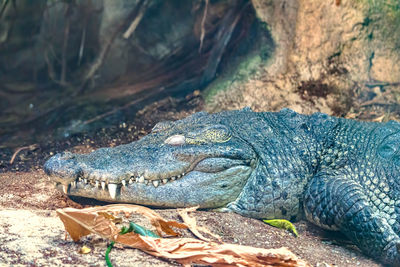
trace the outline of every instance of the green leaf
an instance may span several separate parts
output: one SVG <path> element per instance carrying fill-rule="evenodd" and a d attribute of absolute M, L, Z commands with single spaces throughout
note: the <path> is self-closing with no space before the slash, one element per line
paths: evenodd
<path fill-rule="evenodd" d="M 159 236 L 155 233 L 154 232 L 143 227 L 139 225 L 134 223 L 135 222 L 130 222 L 130 226 L 129 229 L 132 228 L 134 232 L 139 234 L 140 235 L 144 236 L 148 236 L 156 238 L 159 238 Z"/>
<path fill-rule="evenodd" d="M 119 234 L 122 234 L 120 235 L 126 234 L 130 232 L 134 232 L 140 235 L 144 236 L 148 236 L 156 238 L 159 238 L 159 236 L 152 231 L 145 228 L 133 222 L 130 222 L 128 227 L 123 226 Z M 105 257 L 106 263 L 108 267 L 113 267 L 113 266 L 109 258 L 109 254 L 114 245 L 115 241 L 111 242 L 106 251 Z"/>
<path fill-rule="evenodd" d="M 270 225 L 278 228 L 287 230 L 291 232 L 297 237 L 298 237 L 298 235 L 297 231 L 295 227 L 290 221 L 283 219 L 274 219 L 270 220 L 262 220 L 266 223 Z"/>

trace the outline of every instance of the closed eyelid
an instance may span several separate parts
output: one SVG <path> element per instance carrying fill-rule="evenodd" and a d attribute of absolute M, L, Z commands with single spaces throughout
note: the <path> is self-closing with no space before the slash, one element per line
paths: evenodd
<path fill-rule="evenodd" d="M 396 149 L 391 146 L 387 145 L 382 145 L 384 146 L 381 146 L 378 150 L 379 155 L 385 158 L 391 156 L 395 153 Z"/>

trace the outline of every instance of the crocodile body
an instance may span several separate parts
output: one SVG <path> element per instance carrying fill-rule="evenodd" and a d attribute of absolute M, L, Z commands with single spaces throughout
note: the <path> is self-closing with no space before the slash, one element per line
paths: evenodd
<path fill-rule="evenodd" d="M 44 168 L 59 188 L 69 195 L 93 198 L 110 202 L 124 202 L 163 207 L 182 207 L 198 205 L 202 208 L 217 208 L 255 218 L 297 220 L 303 218 L 323 228 L 342 232 L 366 254 L 386 264 L 400 265 L 400 197 L 400 123 L 392 121 L 387 123 L 361 122 L 333 117 L 320 113 L 302 115 L 288 109 L 277 112 L 254 112 L 248 109 L 210 114 L 201 112 L 176 122 L 162 122 L 156 125 L 150 134 L 135 142 L 112 148 L 103 148 L 86 155 L 74 154 L 67 152 L 58 154 L 48 160 Z"/>

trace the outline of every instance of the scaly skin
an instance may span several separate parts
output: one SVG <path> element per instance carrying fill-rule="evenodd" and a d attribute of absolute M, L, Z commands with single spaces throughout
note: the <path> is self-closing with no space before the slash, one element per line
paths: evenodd
<path fill-rule="evenodd" d="M 382 123 L 360 122 L 332 117 L 324 114 L 302 115 L 286 109 L 276 113 L 258 113 L 245 109 L 214 114 L 197 113 L 185 119 L 174 122 L 163 122 L 156 125 L 150 134 L 135 142 L 113 148 L 103 148 L 86 155 L 73 154 L 68 152 L 55 155 L 46 162 L 44 169 L 56 183 L 59 189 L 72 196 L 79 196 L 111 202 L 124 202 L 163 207 L 184 207 L 198 205 L 202 208 L 218 208 L 254 218 L 296 220 L 304 217 L 311 222 L 323 228 L 342 232 L 365 253 L 387 264 L 400 266 L 399 239 L 400 221 L 400 184 L 398 180 L 400 172 L 400 123 L 394 122 Z"/>

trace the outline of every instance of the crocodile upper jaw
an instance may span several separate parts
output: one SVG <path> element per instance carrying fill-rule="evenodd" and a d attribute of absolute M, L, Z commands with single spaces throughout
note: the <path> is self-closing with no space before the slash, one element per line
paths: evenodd
<path fill-rule="evenodd" d="M 61 183 L 57 183 L 57 189 L 64 191 L 69 195 L 90 198 L 110 202 L 122 202 L 153 206 L 162 207 L 181 207 L 194 206 L 198 205 L 202 208 L 214 208 L 221 207 L 235 200 L 241 191 L 251 173 L 253 168 L 247 165 L 238 165 L 216 173 L 205 173 L 197 171 L 193 171 L 175 178 L 171 178 L 166 182 L 155 180 L 128 179 L 130 180 L 118 184 L 101 182 L 97 180 L 78 179 L 67 185 Z"/>

